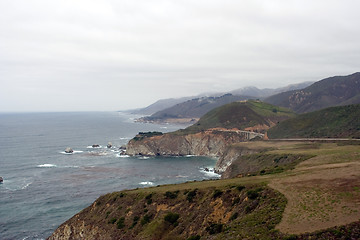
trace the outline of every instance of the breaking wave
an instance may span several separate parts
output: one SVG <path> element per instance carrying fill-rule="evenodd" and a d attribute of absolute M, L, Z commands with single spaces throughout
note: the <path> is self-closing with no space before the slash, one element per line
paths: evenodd
<path fill-rule="evenodd" d="M 138 184 L 143 185 L 152 185 L 150 186 L 154 185 L 154 183 L 149 181 L 144 181 L 146 182 L 141 182 Z"/>
<path fill-rule="evenodd" d="M 50 168 L 57 167 L 57 165 L 53 164 L 40 164 L 42 165 L 37 165 L 37 167 L 42 168 Z"/>

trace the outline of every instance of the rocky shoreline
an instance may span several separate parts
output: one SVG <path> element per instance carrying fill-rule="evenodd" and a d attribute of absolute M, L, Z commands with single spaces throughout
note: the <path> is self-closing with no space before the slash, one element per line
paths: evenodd
<path fill-rule="evenodd" d="M 209 130 L 197 133 L 181 135 L 171 134 L 164 134 L 148 137 L 138 136 L 128 142 L 126 153 L 131 156 L 137 155 L 146 156 L 183 156 L 192 155 L 214 157 L 218 158 L 215 168 L 216 173 L 223 173 L 229 165 L 241 155 L 254 153 L 257 151 L 245 148 L 239 149 L 230 147 L 236 143 L 249 141 L 249 134 L 246 132 L 237 130 L 209 129 Z"/>

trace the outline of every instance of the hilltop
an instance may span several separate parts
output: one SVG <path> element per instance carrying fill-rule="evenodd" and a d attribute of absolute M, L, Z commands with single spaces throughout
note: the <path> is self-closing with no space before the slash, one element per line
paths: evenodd
<path fill-rule="evenodd" d="M 198 132 L 213 128 L 218 128 L 246 130 L 253 131 L 262 132 L 281 121 L 296 116 L 291 110 L 282 107 L 278 107 L 267 103 L 256 100 L 249 100 L 247 101 L 234 102 L 215 109 L 207 113 L 195 124 L 182 131 L 183 133 L 192 132 Z"/>
<path fill-rule="evenodd" d="M 195 123 L 198 119 L 211 110 L 218 107 L 232 102 L 249 99 L 251 97 L 245 96 L 237 96 L 230 94 L 226 94 L 218 97 L 202 97 L 196 98 L 177 104 L 173 106 L 157 112 L 149 116 L 138 119 L 138 121 L 147 122 L 171 122 L 190 123 Z"/>
<path fill-rule="evenodd" d="M 271 88 L 260 89 L 256 87 L 251 86 L 238 89 L 229 92 L 235 95 L 241 95 L 250 96 L 261 99 L 280 93 L 289 91 L 293 90 L 302 89 L 314 83 L 315 82 L 311 82 L 307 81 L 309 82 L 304 82 L 295 84 L 291 84 L 284 87 L 276 88 L 275 89 Z"/>
<path fill-rule="evenodd" d="M 149 115 L 154 114 L 154 113 L 165 109 L 171 107 L 175 105 L 192 99 L 196 97 L 183 97 L 181 98 L 177 98 L 161 99 L 144 108 L 129 110 L 132 114 L 140 114 Z"/>
<path fill-rule="evenodd" d="M 360 138 L 360 104 L 355 105 L 350 105 L 337 107 L 333 107 L 309 113 L 299 115 L 295 117 L 282 122 L 268 130 L 268 137 L 271 138 Z"/>
<path fill-rule="evenodd" d="M 296 90 L 285 92 L 266 98 L 264 101 L 275 105 L 289 108 L 298 113 L 302 113 L 314 111 L 333 106 L 339 106 L 353 104 L 360 104 L 360 73 L 355 73 L 347 76 L 337 76 L 324 79 L 300 90 Z"/>

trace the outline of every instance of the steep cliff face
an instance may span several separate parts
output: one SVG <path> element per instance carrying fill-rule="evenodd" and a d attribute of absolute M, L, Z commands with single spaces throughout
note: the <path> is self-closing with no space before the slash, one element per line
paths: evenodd
<path fill-rule="evenodd" d="M 85 219 L 81 219 L 79 213 L 69 220 L 60 226 L 62 227 L 58 229 L 47 239 L 52 240 L 58 240 L 79 239 L 113 239 L 113 237 L 104 229 L 91 222 L 86 221 Z"/>
<path fill-rule="evenodd" d="M 251 149 L 246 147 L 240 146 L 228 146 L 225 151 L 218 160 L 215 167 L 215 171 L 219 173 L 221 173 L 225 172 L 228 167 L 236 160 L 241 156 L 256 153 L 261 151 L 258 149 Z"/>
<path fill-rule="evenodd" d="M 182 135 L 170 134 L 165 134 L 160 136 L 148 137 L 138 140 L 132 139 L 127 146 L 127 154 L 131 155 L 160 156 L 176 156 L 195 155 L 212 156 L 217 157 L 222 156 L 228 146 L 234 143 L 246 141 L 248 136 L 242 132 L 226 130 L 213 129 L 193 134 Z"/>

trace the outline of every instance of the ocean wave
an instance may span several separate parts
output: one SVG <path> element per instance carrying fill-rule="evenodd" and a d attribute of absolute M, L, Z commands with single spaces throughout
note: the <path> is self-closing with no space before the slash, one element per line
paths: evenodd
<path fill-rule="evenodd" d="M 214 169 L 212 168 L 208 168 L 207 167 L 208 171 L 205 170 L 205 168 L 201 168 L 199 171 L 207 176 L 212 177 L 220 178 L 222 176 L 219 174 L 215 173 Z"/>
<path fill-rule="evenodd" d="M 20 188 L 23 190 L 30 186 L 32 183 L 33 182 L 29 182 L 27 183 L 22 187 Z"/>
<path fill-rule="evenodd" d="M 154 185 L 154 183 L 149 181 L 144 181 L 146 182 L 141 182 L 138 184 L 143 185 Z"/>
<path fill-rule="evenodd" d="M 127 158 L 131 156 L 127 155 L 117 154 L 116 157 L 123 158 Z"/>
<path fill-rule="evenodd" d="M 24 190 L 28 188 L 33 182 L 33 180 L 31 179 L 14 180 L 6 180 L 8 179 L 4 180 L 2 185 L 4 185 L 5 189 L 9 191 L 15 191 Z"/>
<path fill-rule="evenodd" d="M 151 157 L 143 156 L 142 157 L 138 157 L 138 159 L 149 159 Z"/>
<path fill-rule="evenodd" d="M 40 164 L 42 165 L 37 165 L 38 168 L 50 168 L 57 167 L 57 165 L 53 164 Z"/>
<path fill-rule="evenodd" d="M 91 156 L 104 156 L 108 155 L 108 153 L 104 151 L 100 152 L 96 152 L 93 151 L 86 153 L 86 155 Z"/>
<path fill-rule="evenodd" d="M 46 164 L 37 165 L 38 168 L 79 168 L 79 166 L 74 165 L 62 166 L 58 166 L 54 164 L 50 164 L 46 163 Z"/>
<path fill-rule="evenodd" d="M 132 138 L 126 137 L 121 137 L 118 139 L 123 140 L 127 140 Z"/>
<path fill-rule="evenodd" d="M 64 166 L 61 168 L 80 168 L 80 166 L 72 165 L 74 166 L 70 165 L 68 166 Z"/>
<path fill-rule="evenodd" d="M 186 178 L 190 176 L 181 175 L 177 175 L 176 178 Z"/>
<path fill-rule="evenodd" d="M 34 239 L 41 240 L 45 240 L 45 238 L 33 238 L 38 236 L 27 236 L 25 237 L 21 240 Z"/>

